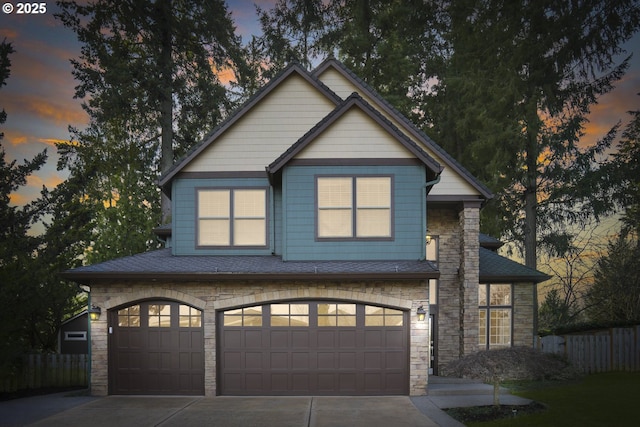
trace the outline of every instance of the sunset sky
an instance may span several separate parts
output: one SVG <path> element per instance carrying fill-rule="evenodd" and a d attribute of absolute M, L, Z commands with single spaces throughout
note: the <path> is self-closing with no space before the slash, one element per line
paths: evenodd
<path fill-rule="evenodd" d="M 11 55 L 11 75 L 6 85 L 0 89 L 0 108 L 7 112 L 7 120 L 0 129 L 5 135 L 2 144 L 7 154 L 7 161 L 30 159 L 46 148 L 49 156 L 48 164 L 29 178 L 28 185 L 12 196 L 12 204 L 21 205 L 37 197 L 43 185 L 52 188 L 67 178 L 65 172 L 56 170 L 57 156 L 54 141 L 69 139 L 68 126 L 83 128 L 89 120 L 80 105 L 80 100 L 73 99 L 75 82 L 71 73 L 72 69 L 69 59 L 79 57 L 80 47 L 73 32 L 62 25 L 53 15 L 57 9 L 54 1 L 48 1 L 46 13 L 38 15 L 24 15 L 0 13 L 0 40 L 5 39 L 12 44 L 16 52 Z M 640 91 L 640 34 L 625 46 L 628 53 L 635 52 L 631 68 L 614 92 L 601 99 L 599 104 L 593 107 L 585 141 L 592 141 L 600 137 L 620 119 L 627 119 L 626 111 L 640 109 L 640 96 L 635 95 Z M 259 30 L 254 4 L 258 4 L 267 10 L 276 0 L 232 0 L 227 1 L 238 32 L 246 43 L 252 34 L 258 34 Z"/>

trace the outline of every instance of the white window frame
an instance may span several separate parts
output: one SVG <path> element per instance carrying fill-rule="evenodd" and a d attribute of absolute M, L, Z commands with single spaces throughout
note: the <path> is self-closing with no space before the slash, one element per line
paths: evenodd
<path fill-rule="evenodd" d="M 392 175 L 318 175 L 315 180 L 316 226 L 316 239 L 324 241 L 331 240 L 394 240 L 394 180 Z M 364 184 L 366 180 L 374 180 L 383 179 L 388 181 L 389 189 L 388 202 L 367 205 L 358 198 L 358 184 Z M 350 182 L 350 200 L 345 200 L 342 205 L 332 204 L 322 204 L 320 189 L 322 180 L 340 180 Z M 337 212 L 342 211 L 348 215 L 349 227 L 342 233 L 331 234 L 322 230 L 322 218 L 323 214 L 330 211 Z M 366 212 L 378 211 L 388 216 L 388 228 L 379 234 L 368 233 L 362 226 L 362 215 Z"/>
<path fill-rule="evenodd" d="M 513 346 L 513 285 L 504 283 L 487 284 L 483 283 L 479 285 L 479 345 L 480 349 L 488 349 L 507 348 Z M 491 299 L 493 295 L 491 291 L 491 286 L 496 287 L 509 287 L 508 300 Z M 504 330 L 508 328 L 508 332 Z"/>
<path fill-rule="evenodd" d="M 268 193 L 265 187 L 210 187 L 196 189 L 196 218 L 197 222 L 196 233 L 196 246 L 199 248 L 264 248 L 268 246 Z M 243 192 L 261 192 L 264 198 L 264 206 L 261 215 L 248 215 L 240 213 L 241 208 L 235 205 Z M 213 215 L 208 215 L 203 213 L 201 207 L 201 202 L 207 192 L 222 193 L 226 193 L 228 198 L 227 212 Z M 226 239 L 224 243 L 217 243 L 204 239 L 203 232 L 204 224 L 208 221 L 225 221 L 228 223 L 221 234 L 226 234 Z M 244 221 L 253 221 L 262 222 L 259 233 L 253 233 L 254 236 L 260 236 L 260 240 L 246 242 L 246 243 L 241 242 L 242 237 L 237 232 L 239 228 L 238 223 Z"/>

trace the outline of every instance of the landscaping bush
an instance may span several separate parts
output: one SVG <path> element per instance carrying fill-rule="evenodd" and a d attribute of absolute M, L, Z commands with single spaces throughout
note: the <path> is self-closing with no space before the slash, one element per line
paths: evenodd
<path fill-rule="evenodd" d="M 529 380 L 535 381 L 544 380 L 562 380 L 578 378 L 580 374 L 570 364 L 567 360 L 557 355 L 544 353 L 529 347 L 512 347 L 500 349 L 480 351 L 469 355 L 448 364 L 441 369 L 441 375 L 481 380 L 494 385 L 494 405 L 499 405 L 499 392 L 500 384 L 504 381 Z"/>

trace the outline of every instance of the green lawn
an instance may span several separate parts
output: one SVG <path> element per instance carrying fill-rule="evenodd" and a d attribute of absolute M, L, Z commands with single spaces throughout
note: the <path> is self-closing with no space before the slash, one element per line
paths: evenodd
<path fill-rule="evenodd" d="M 589 426 L 605 427 L 620 426 L 640 426 L 640 372 L 616 372 L 611 373 L 589 375 L 580 381 L 561 384 L 556 383 L 552 385 L 542 383 L 536 383 L 525 386 L 520 390 L 512 393 L 547 405 L 548 409 L 541 412 L 497 421 L 480 423 L 468 423 L 467 426 L 517 426 L 571 427 L 576 426 L 584 427 Z"/>

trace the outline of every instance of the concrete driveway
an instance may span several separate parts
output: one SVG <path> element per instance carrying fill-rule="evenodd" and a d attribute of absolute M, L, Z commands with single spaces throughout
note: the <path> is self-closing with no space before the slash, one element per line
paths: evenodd
<path fill-rule="evenodd" d="M 187 427 L 192 426 L 243 427 L 254 426 L 273 427 L 349 427 L 405 426 L 436 427 L 440 425 L 419 410 L 409 397 L 397 396 L 383 397 L 180 397 L 137 396 L 110 396 L 102 398 L 96 398 L 28 425 L 53 427 L 85 424 L 92 427 L 113 426 L 170 426 Z"/>

